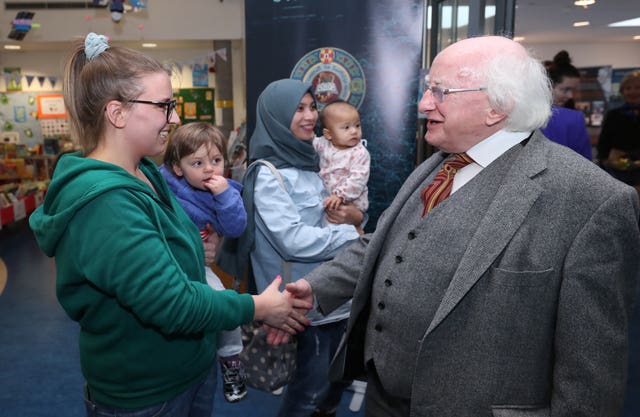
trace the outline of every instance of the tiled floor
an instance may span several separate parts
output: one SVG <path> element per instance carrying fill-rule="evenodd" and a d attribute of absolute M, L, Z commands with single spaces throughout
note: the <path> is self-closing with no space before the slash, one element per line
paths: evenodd
<path fill-rule="evenodd" d="M 41 254 L 29 229 L 24 223 L 0 230 L 0 257 L 6 265 L 8 277 L 4 291 L 0 293 L 0 417 L 84 417 L 82 398 L 83 379 L 80 372 L 77 343 L 78 325 L 67 317 L 59 305 L 54 293 L 55 273 L 54 261 Z M 251 389 L 247 399 L 237 404 L 228 404 L 217 395 L 214 411 L 215 417 L 238 416 L 265 417 L 275 416 L 279 403 L 279 397 Z M 640 417 L 640 299 L 632 322 L 631 339 L 631 358 L 629 370 L 629 386 L 624 417 Z M 349 391 L 344 398 L 337 417 L 363 417 L 363 410 L 354 413 L 348 409 L 354 395 Z"/>
<path fill-rule="evenodd" d="M 0 417 L 85 417 L 82 395 L 83 380 L 80 369 L 77 341 L 79 325 L 67 317 L 55 298 L 55 262 L 43 255 L 37 246 L 31 232 L 25 223 L 0 230 L 0 256 L 9 271 L 6 286 L 0 294 Z M 251 389 L 246 399 L 232 405 L 223 400 L 219 382 L 214 411 L 214 417 L 275 417 L 281 397 Z M 354 395 L 349 391 L 344 395 L 338 417 L 363 417 L 364 411 L 352 412 L 349 407 Z"/>

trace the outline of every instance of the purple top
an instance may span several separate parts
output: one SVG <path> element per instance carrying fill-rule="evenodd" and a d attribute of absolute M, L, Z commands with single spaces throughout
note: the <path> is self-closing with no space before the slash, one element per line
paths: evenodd
<path fill-rule="evenodd" d="M 242 185 L 228 178 L 229 187 L 220 194 L 215 195 L 210 192 L 197 189 L 190 186 L 184 178 L 176 176 L 162 164 L 160 171 L 165 178 L 169 187 L 187 214 L 200 230 L 205 229 L 207 223 L 211 224 L 220 236 L 237 237 L 241 235 L 246 226 L 246 214 L 240 193 Z"/>
<path fill-rule="evenodd" d="M 586 129 L 583 112 L 562 107 L 552 106 L 552 115 L 546 127 L 541 130 L 546 137 L 555 142 L 570 148 L 582 155 L 587 159 L 592 160 L 592 149 L 589 135 Z"/>

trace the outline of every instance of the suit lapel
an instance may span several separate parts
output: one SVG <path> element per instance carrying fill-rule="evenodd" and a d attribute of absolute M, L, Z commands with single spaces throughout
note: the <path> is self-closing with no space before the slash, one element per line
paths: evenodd
<path fill-rule="evenodd" d="M 525 220 L 531 207 L 537 199 L 543 189 L 532 178 L 545 169 L 546 165 L 544 157 L 545 152 L 544 139 L 536 133 L 520 151 L 513 164 L 505 170 L 494 172 L 495 181 L 502 181 L 505 175 L 508 180 L 499 189 L 469 244 L 427 331 L 427 335 L 441 323 L 465 295 L 490 267 L 506 246 L 516 231 Z"/>

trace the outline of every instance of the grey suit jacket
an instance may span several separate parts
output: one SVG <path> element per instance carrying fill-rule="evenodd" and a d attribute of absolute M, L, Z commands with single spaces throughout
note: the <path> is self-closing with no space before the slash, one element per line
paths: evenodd
<path fill-rule="evenodd" d="M 550 142 L 538 131 L 521 148 L 513 163 L 503 172 L 492 173 L 502 184 L 479 224 L 433 317 L 417 347 L 418 353 L 411 385 L 411 416 L 455 417 L 470 416 L 615 416 L 621 412 L 626 377 L 627 351 L 627 327 L 635 288 L 640 278 L 640 209 L 636 190 L 619 182 L 568 148 Z M 332 366 L 334 371 L 353 377 L 362 373 L 366 327 L 372 286 L 384 284 L 376 281 L 376 267 L 386 236 L 394 233 L 394 224 L 403 205 L 409 198 L 419 198 L 420 187 L 432 171 L 439 168 L 444 155 L 437 153 L 418 167 L 407 180 L 388 209 L 383 213 L 373 234 L 363 236 L 345 251 L 307 276 L 322 312 L 331 311 L 353 295 L 352 311 L 346 335 Z M 413 340 L 390 340 L 389 343 L 417 343 Z M 425 256 L 416 247 L 414 256 Z M 422 311 L 414 311 L 417 321 Z M 397 372 L 407 372 L 400 365 Z"/>

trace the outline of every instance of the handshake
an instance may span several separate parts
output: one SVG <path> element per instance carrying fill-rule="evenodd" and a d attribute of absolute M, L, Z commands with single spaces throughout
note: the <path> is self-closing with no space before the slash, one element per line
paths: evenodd
<path fill-rule="evenodd" d="M 255 308 L 254 315 L 254 320 L 262 321 L 264 326 L 268 333 L 267 340 L 268 344 L 277 345 L 288 342 L 290 335 L 294 335 L 304 330 L 310 323 L 306 316 L 307 312 L 313 308 L 313 293 L 310 284 L 303 279 L 287 284 L 285 289 L 280 293 L 281 278 L 279 274 L 273 281 L 261 294 L 253 296 Z"/>

